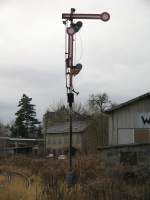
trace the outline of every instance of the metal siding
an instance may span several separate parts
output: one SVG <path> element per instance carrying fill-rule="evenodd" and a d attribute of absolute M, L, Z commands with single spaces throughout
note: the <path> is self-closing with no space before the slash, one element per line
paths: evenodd
<path fill-rule="evenodd" d="M 118 120 L 118 116 L 119 115 L 115 114 L 113 116 L 113 135 L 112 142 L 113 144 L 117 144 L 117 134 Z"/>
<path fill-rule="evenodd" d="M 109 118 L 109 145 L 113 144 L 112 137 L 112 132 L 113 131 L 112 124 L 113 126 L 112 118 L 112 114 Z"/>
<path fill-rule="evenodd" d="M 109 128 L 109 144 L 114 144 L 112 145 L 119 143 L 117 142 L 117 138 L 118 132 L 117 134 L 118 129 L 126 129 L 145 128 L 150 128 L 150 122 L 148 125 L 148 123 L 146 124 L 142 123 L 142 119 L 140 119 L 140 115 L 143 114 L 143 116 L 147 116 L 149 120 L 150 114 L 150 99 L 144 99 L 146 100 L 141 100 L 137 102 L 135 102 L 127 106 L 122 108 L 119 110 L 113 111 L 110 118 L 112 117 L 109 122 L 110 127 Z"/>
<path fill-rule="evenodd" d="M 122 110 L 117 110 L 114 114 L 115 121 L 118 117 L 118 123 L 113 124 L 115 129 L 117 124 L 117 128 L 148 128 L 150 127 L 150 123 L 149 125 L 147 124 L 143 125 L 145 124 L 140 123 L 139 118 L 141 114 L 145 114 L 145 116 L 150 117 L 150 100 L 144 101 L 137 102 L 132 105 L 130 105 L 126 107 L 121 109 Z M 141 121 L 142 123 L 142 120 Z"/>

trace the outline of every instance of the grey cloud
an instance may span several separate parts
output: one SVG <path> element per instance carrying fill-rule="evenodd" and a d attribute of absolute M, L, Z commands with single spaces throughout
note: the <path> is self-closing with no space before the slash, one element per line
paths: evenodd
<path fill-rule="evenodd" d="M 0 122 L 5 123 L 9 121 L 12 121 L 14 119 L 15 115 L 14 115 L 16 111 L 15 110 L 16 104 L 14 103 L 9 102 L 7 98 L 7 101 L 0 101 Z"/>
<path fill-rule="evenodd" d="M 66 0 L 46 1 L 38 0 L 9 0 L 0 2 L 0 73 L 0 84 L 1 96 L 0 107 L 1 111 L 0 118 L 8 121 L 14 117 L 14 113 L 17 109 L 17 104 L 20 97 L 25 93 L 33 98 L 33 103 L 36 104 L 37 113 L 40 118 L 50 104 L 66 98 L 65 80 L 64 73 L 64 48 L 65 44 L 64 39 L 64 28 L 61 17 L 62 12 L 69 12 L 71 7 L 75 7 L 77 12 L 92 13 L 98 13 L 104 10 L 110 12 L 111 18 L 107 24 L 100 21 L 90 21 L 83 20 L 83 27 L 80 33 L 82 39 L 83 49 L 78 33 L 77 36 L 77 59 L 83 54 L 80 61 L 83 65 L 83 69 L 79 75 L 75 78 L 75 88 L 80 91 L 80 95 L 75 100 L 85 102 L 90 93 L 95 93 L 101 91 L 107 91 L 116 102 L 125 100 L 141 94 L 149 90 L 149 72 L 150 60 L 149 56 L 150 46 L 149 40 L 150 30 L 149 26 L 150 20 L 150 9 L 148 1 L 134 0 L 114 0 L 104 1 L 94 0 L 96 1 L 87 0 L 86 3 L 79 0 L 74 1 Z"/>
<path fill-rule="evenodd" d="M 0 76 L 2 81 L 3 79 L 11 82 L 16 81 L 17 83 L 22 82 L 28 84 L 26 85 L 30 84 L 33 86 L 40 84 L 42 88 L 43 84 L 46 86 L 48 82 L 51 84 L 57 79 L 61 80 L 60 77 L 62 76 L 61 72 L 63 72 L 63 70 L 60 70 L 60 74 L 59 71 L 54 71 L 56 70 L 51 67 L 49 68 L 52 70 L 42 70 L 42 66 L 41 69 L 37 69 L 28 67 L 24 67 L 20 66 L 20 68 L 1 68 L 1 70 Z"/>

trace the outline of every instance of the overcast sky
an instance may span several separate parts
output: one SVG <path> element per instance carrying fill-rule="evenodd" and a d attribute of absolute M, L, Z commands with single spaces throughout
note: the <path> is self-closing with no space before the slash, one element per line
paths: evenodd
<path fill-rule="evenodd" d="M 101 13 L 105 11 L 109 12 L 111 16 L 110 22 L 106 22 L 90 20 L 83 20 L 83 26 L 81 30 L 77 35 L 77 52 L 76 59 L 82 63 L 83 69 L 80 74 L 76 77 L 74 85 L 76 90 L 80 92 L 79 96 L 75 98 L 76 101 L 84 103 L 88 100 L 89 94 L 103 92 L 108 93 L 112 100 L 118 103 L 125 101 L 150 91 L 150 39 L 150 0 L 69 0 L 0 0 L 0 94 L 0 121 L 5 123 L 15 119 L 14 113 L 18 110 L 17 105 L 23 93 L 33 98 L 32 103 L 36 105 L 37 116 L 40 120 L 44 113 L 49 106 L 61 101 L 66 101 L 66 94 L 64 70 L 65 68 L 64 56 L 65 42 L 64 26 L 62 22 L 61 16 L 63 12 L 70 12 L 71 7 L 76 8 L 76 13 Z"/>

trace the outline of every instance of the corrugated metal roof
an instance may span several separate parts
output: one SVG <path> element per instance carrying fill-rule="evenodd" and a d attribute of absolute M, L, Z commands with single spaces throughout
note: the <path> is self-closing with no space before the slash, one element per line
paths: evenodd
<path fill-rule="evenodd" d="M 150 93 L 145 93 L 147 94 L 142 95 L 130 100 L 119 105 L 114 107 L 114 108 L 106 110 L 105 113 L 110 113 L 117 110 L 129 105 L 130 104 L 131 104 L 138 101 L 142 100 L 148 97 L 150 98 Z"/>
<path fill-rule="evenodd" d="M 68 133 L 69 131 L 69 122 L 66 122 L 62 123 L 57 123 L 53 125 L 47 129 L 47 133 Z M 76 133 L 84 131 L 87 127 L 88 126 L 88 122 L 86 121 L 73 121 L 72 128 L 72 132 Z"/>

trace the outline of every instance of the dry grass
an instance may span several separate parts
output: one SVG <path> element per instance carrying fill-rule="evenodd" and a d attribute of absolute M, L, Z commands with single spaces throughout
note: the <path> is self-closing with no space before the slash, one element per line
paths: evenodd
<path fill-rule="evenodd" d="M 40 194 L 41 189 L 39 185 L 32 184 L 31 187 L 27 188 L 25 186 L 23 182 L 16 178 L 11 184 L 9 184 L 6 186 L 2 188 L 0 188 L 0 199 L 3 200 L 32 200 L 41 199 L 39 198 L 38 198 Z"/>
<path fill-rule="evenodd" d="M 26 187 L 24 180 L 19 176 L 14 177 L 11 182 L 3 187 L 0 187 L 0 200 L 78 200 L 145 200 L 150 200 L 150 183 L 149 179 L 150 177 L 148 173 L 146 174 L 142 168 L 136 167 L 128 168 L 130 167 L 120 166 L 110 167 L 100 162 L 92 156 L 83 156 L 77 158 L 74 162 L 74 168 L 78 176 L 78 183 L 72 187 L 68 187 L 65 179 L 66 173 L 68 169 L 68 161 L 64 160 L 52 160 L 34 159 L 23 157 L 17 157 L 4 159 L 0 159 L 0 172 L 7 172 L 16 171 L 25 175 L 29 177 L 31 181 L 30 187 Z M 5 177 L 0 176 L 1 183 Z"/>

